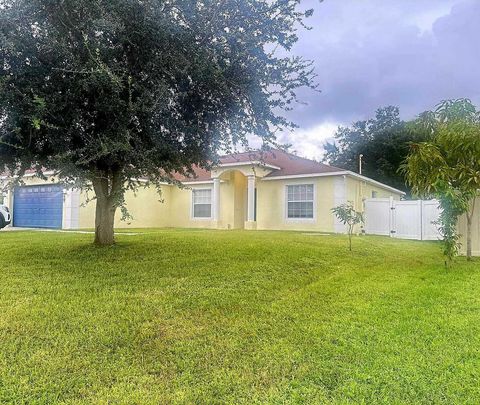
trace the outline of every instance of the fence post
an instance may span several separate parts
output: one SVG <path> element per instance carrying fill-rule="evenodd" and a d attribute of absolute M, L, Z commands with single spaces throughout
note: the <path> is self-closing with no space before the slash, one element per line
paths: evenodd
<path fill-rule="evenodd" d="M 390 231 L 390 237 L 395 237 L 395 217 L 394 219 L 395 211 L 394 200 L 392 196 L 390 196 L 389 199 L 389 203 L 390 213 L 389 217 L 390 227 L 389 225 Z"/>
<path fill-rule="evenodd" d="M 424 241 L 424 217 L 423 219 L 424 213 L 424 201 L 422 200 L 419 201 L 420 205 L 420 240 Z"/>

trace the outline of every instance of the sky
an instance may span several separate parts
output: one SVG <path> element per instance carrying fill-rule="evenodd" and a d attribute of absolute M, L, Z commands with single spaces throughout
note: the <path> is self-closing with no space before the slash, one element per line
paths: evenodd
<path fill-rule="evenodd" d="M 299 31 L 299 40 L 291 52 L 314 61 L 320 93 L 305 89 L 299 92 L 301 98 L 308 105 L 299 105 L 287 116 L 299 125 L 297 132 L 280 135 L 279 142 L 292 144 L 293 148 L 299 155 L 316 159 L 322 158 L 324 141 L 331 140 L 338 125 L 349 125 L 352 121 L 371 118 L 377 108 L 390 105 L 398 106 L 403 119 L 411 119 L 424 110 L 431 109 L 443 99 L 467 97 L 480 106 L 480 0 L 323 0 L 304 0 L 302 7 L 315 9 L 314 16 L 306 21 L 313 29 Z"/>

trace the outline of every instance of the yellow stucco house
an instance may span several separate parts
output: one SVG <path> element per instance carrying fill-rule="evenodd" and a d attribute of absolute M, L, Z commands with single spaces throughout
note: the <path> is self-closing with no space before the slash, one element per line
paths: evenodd
<path fill-rule="evenodd" d="M 279 150 L 274 150 L 262 154 L 250 152 L 224 156 L 212 171 L 196 170 L 195 178 L 181 178 L 186 188 L 165 184 L 160 197 L 154 187 L 141 188 L 135 195 L 129 191 L 126 197 L 126 206 L 134 218 L 126 223 L 117 219 L 116 226 L 121 228 L 168 227 L 227 229 L 289 230 L 303 230 L 327 232 L 344 232 L 344 226 L 338 222 L 330 209 L 350 200 L 358 211 L 363 211 L 363 199 L 371 197 L 400 199 L 405 194 L 401 191 L 358 174 L 299 157 Z M 9 192 L 4 201 L 13 214 L 13 226 L 62 228 L 67 229 L 94 228 L 95 202 L 86 203 L 88 195 L 76 190 L 64 190 L 54 179 L 44 181 L 27 174 L 25 185 Z"/>

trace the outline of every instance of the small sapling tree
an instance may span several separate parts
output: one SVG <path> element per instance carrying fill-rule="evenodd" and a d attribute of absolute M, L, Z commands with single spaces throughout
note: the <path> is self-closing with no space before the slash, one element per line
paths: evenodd
<path fill-rule="evenodd" d="M 349 250 L 352 251 L 352 236 L 356 225 L 364 222 L 363 214 L 355 210 L 351 202 L 347 202 L 336 207 L 332 209 L 332 211 L 341 223 L 347 226 L 349 241 Z"/>

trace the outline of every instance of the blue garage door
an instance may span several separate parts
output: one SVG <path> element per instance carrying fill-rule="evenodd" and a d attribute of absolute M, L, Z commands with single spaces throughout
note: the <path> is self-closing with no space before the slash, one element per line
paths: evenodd
<path fill-rule="evenodd" d="M 14 196 L 13 219 L 13 225 L 17 227 L 52 228 L 62 228 L 63 204 L 63 188 L 58 185 L 48 185 L 46 186 L 35 186 L 19 187 L 15 188 Z"/>

